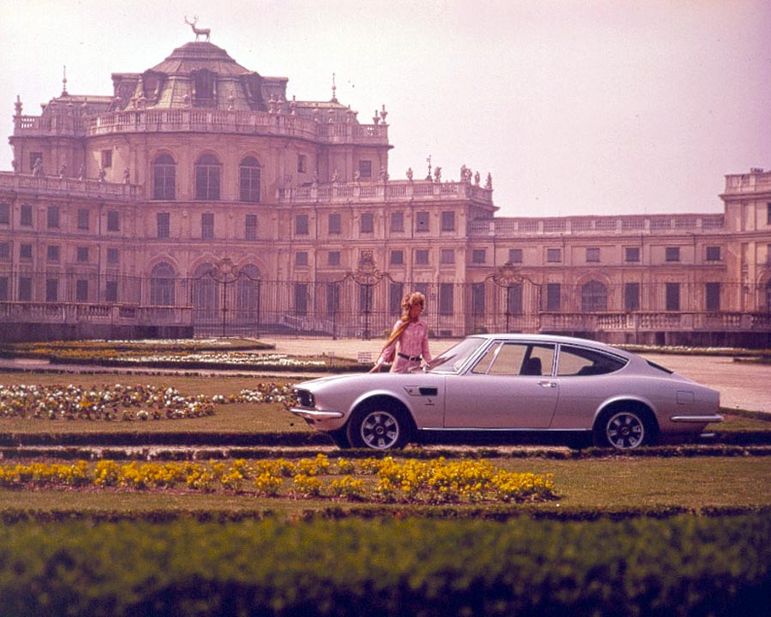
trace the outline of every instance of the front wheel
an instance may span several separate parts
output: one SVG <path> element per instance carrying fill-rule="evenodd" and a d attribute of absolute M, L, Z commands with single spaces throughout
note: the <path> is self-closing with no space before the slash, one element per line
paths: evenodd
<path fill-rule="evenodd" d="M 352 447 L 382 450 L 403 448 L 409 441 L 411 432 L 410 425 L 405 413 L 392 405 L 384 404 L 370 404 L 358 411 L 354 416 L 348 426 L 348 437 Z"/>
<path fill-rule="evenodd" d="M 654 428 L 644 413 L 636 410 L 616 410 L 609 412 L 603 413 L 594 428 L 594 437 L 595 445 L 602 447 L 612 447 L 618 450 L 628 450 L 652 443 L 654 435 Z"/>

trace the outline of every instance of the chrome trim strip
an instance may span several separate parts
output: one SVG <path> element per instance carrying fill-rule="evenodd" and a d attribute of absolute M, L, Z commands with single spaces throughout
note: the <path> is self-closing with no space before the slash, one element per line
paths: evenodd
<path fill-rule="evenodd" d="M 301 417 L 314 420 L 335 419 L 343 417 L 343 412 L 335 411 L 322 411 L 300 408 L 290 408 L 289 411 L 294 414 Z"/>
<path fill-rule="evenodd" d="M 716 415 L 702 416 L 674 416 L 670 417 L 671 422 L 692 423 L 712 423 L 723 422 L 724 418 L 723 416 L 715 414 Z"/>

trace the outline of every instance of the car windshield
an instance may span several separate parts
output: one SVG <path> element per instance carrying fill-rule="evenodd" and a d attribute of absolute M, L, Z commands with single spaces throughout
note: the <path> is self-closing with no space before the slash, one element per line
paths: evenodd
<path fill-rule="evenodd" d="M 432 360 L 429 371 L 439 373 L 456 373 L 466 362 L 486 341 L 486 339 L 473 337 L 469 337 L 461 341 L 448 349 Z"/>

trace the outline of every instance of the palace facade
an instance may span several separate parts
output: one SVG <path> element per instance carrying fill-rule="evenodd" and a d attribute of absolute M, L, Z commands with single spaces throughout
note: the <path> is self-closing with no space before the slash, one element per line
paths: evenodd
<path fill-rule="evenodd" d="M 299 101 L 287 96 L 287 78 L 263 76 L 238 64 L 221 47 L 198 40 L 176 48 L 166 60 L 141 73 L 114 73 L 112 96 L 73 95 L 65 90 L 45 104 L 39 116 L 25 115 L 17 97 L 12 137 L 13 170 L 0 173 L 0 339 L 250 334 L 280 331 L 346 336 L 382 336 L 399 314 L 399 300 L 407 290 L 422 290 L 428 297 L 427 319 L 436 336 L 455 336 L 488 331 L 560 332 L 614 342 L 771 346 L 771 172 L 758 169 L 726 177 L 723 214 L 604 215 L 548 218 L 496 216 L 491 176 L 462 167 L 456 180 L 448 180 L 439 168 L 397 179 L 390 177 L 387 112 L 384 107 L 366 124 L 334 95 L 327 101 Z"/>

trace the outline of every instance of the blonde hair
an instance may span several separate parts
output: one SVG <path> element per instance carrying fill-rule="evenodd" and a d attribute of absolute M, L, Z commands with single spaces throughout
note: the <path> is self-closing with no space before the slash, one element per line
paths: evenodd
<path fill-rule="evenodd" d="M 409 313 L 412 306 L 418 304 L 425 308 L 426 299 L 423 293 L 419 292 L 413 292 L 405 295 L 401 303 L 402 317 L 404 318 L 409 316 Z"/>

